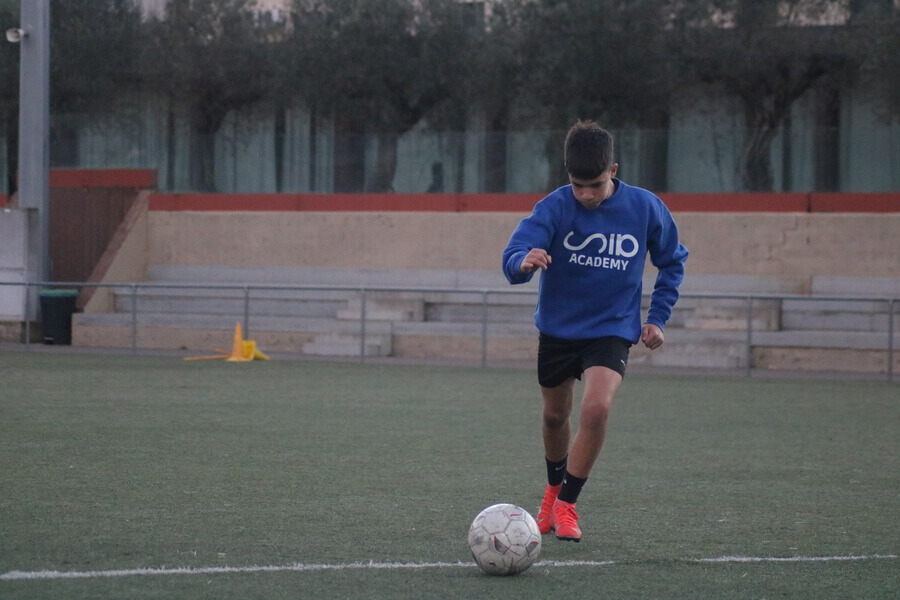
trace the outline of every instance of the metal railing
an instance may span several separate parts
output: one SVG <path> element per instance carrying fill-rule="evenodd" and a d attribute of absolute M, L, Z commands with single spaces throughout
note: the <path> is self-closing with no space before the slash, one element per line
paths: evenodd
<path fill-rule="evenodd" d="M 253 292 L 338 292 L 358 296 L 360 301 L 359 336 L 359 361 L 364 363 L 366 358 L 367 324 L 367 306 L 374 294 L 442 294 L 469 299 L 465 303 L 472 304 L 471 299 L 476 297 L 481 306 L 480 325 L 481 352 L 480 366 L 488 367 L 489 311 L 492 298 L 512 296 L 537 298 L 536 290 L 439 287 L 419 287 L 336 285 L 234 284 L 200 284 L 133 282 L 107 283 L 77 282 L 12 282 L 0 281 L 0 291 L 5 287 L 25 287 L 24 342 L 26 346 L 32 343 L 31 326 L 38 316 L 32 308 L 39 306 L 34 293 L 42 289 L 65 288 L 109 288 L 128 291 L 130 302 L 130 345 L 132 353 L 138 353 L 139 308 L 138 295 L 141 290 L 153 289 L 230 291 L 239 293 L 242 304 L 242 327 L 246 336 L 252 331 L 252 317 L 251 304 L 253 300 L 269 300 L 271 296 L 253 296 Z M 884 304 L 886 309 L 886 345 L 870 349 L 886 352 L 885 379 L 894 382 L 895 315 L 899 298 L 874 296 L 818 296 L 783 294 L 681 293 L 680 301 L 690 300 L 737 301 L 743 304 L 745 319 L 745 336 L 744 349 L 747 376 L 752 375 L 754 366 L 753 350 L 756 340 L 754 335 L 763 331 L 754 329 L 754 309 L 762 302 L 802 301 L 821 303 L 835 302 Z M 843 329 L 830 332 L 860 333 L 866 330 Z M 221 299 L 225 296 L 209 296 L 209 299 Z M 644 293 L 644 299 L 649 298 L 650 293 Z M 870 312 L 877 317 L 882 312 Z"/>

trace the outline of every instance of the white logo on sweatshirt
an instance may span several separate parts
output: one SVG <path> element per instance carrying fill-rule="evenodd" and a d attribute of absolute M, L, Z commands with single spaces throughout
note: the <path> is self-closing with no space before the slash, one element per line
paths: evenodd
<path fill-rule="evenodd" d="M 569 243 L 570 238 L 575 234 L 571 230 L 563 242 L 565 248 L 572 251 L 578 251 L 583 249 L 591 242 L 596 239 L 600 241 L 600 247 L 597 252 L 599 254 L 607 254 L 611 256 L 617 256 L 628 258 L 635 256 L 639 249 L 639 244 L 635 237 L 629 234 L 612 234 L 606 235 L 599 233 L 588 236 L 580 245 L 574 246 Z"/>
<path fill-rule="evenodd" d="M 639 244 L 635 237 L 629 234 L 617 234 L 613 233 L 607 235 L 599 233 L 590 235 L 579 245 L 570 245 L 570 240 L 574 234 L 573 230 L 565 238 L 563 244 L 566 249 L 573 251 L 569 261 L 583 266 L 588 266 L 625 271 L 630 261 L 622 259 L 634 257 L 639 249 Z M 600 240 L 600 246 L 596 253 L 601 255 L 606 254 L 606 256 L 597 256 L 574 253 L 585 248 L 594 240 Z"/>

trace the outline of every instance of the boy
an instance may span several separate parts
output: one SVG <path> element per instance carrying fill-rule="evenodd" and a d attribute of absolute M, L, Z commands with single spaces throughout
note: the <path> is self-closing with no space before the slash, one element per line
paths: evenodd
<path fill-rule="evenodd" d="M 565 142 L 565 167 L 571 183 L 556 190 L 535 205 L 532 215 L 519 222 L 503 254 L 503 271 L 511 284 L 527 283 L 538 269 L 542 271 L 535 320 L 539 332 L 538 375 L 543 401 L 542 429 L 548 480 L 537 521 L 542 535 L 554 530 L 558 539 L 579 542 L 583 535 L 577 523 L 576 502 L 602 447 L 611 403 L 624 375 L 630 346 L 640 341 L 653 351 L 664 343 L 663 328 L 676 301 L 688 252 L 679 241 L 677 228 L 669 212 L 660 199 L 648 191 L 628 185 L 615 178 L 618 166 L 613 160 L 613 138 L 593 121 L 579 121 L 569 130 Z M 642 278 L 647 252 L 658 273 L 646 322 L 640 325 Z M 574 382 L 584 377 L 579 427 L 570 445 Z"/>

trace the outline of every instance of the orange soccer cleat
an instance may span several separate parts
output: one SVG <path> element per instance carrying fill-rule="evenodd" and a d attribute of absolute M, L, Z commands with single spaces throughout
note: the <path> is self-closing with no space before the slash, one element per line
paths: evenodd
<path fill-rule="evenodd" d="M 561 489 L 562 484 L 552 486 L 548 484 L 545 489 L 542 503 L 538 514 L 536 520 L 539 530 L 542 535 L 550 533 L 553 529 L 551 522 L 552 512 L 553 506 Z"/>
<path fill-rule="evenodd" d="M 551 527 L 555 530 L 557 539 L 577 542 L 581 542 L 582 533 L 577 523 L 579 517 L 575 510 L 576 504 L 562 501 L 557 499 L 553 506 L 551 514 Z"/>

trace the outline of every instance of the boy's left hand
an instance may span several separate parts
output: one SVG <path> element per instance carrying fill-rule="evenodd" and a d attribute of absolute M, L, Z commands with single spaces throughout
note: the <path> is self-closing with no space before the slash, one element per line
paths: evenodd
<path fill-rule="evenodd" d="M 660 347 L 664 342 L 664 338 L 663 331 L 658 326 L 648 323 L 643 326 L 641 333 L 641 340 L 650 350 L 654 350 Z"/>

